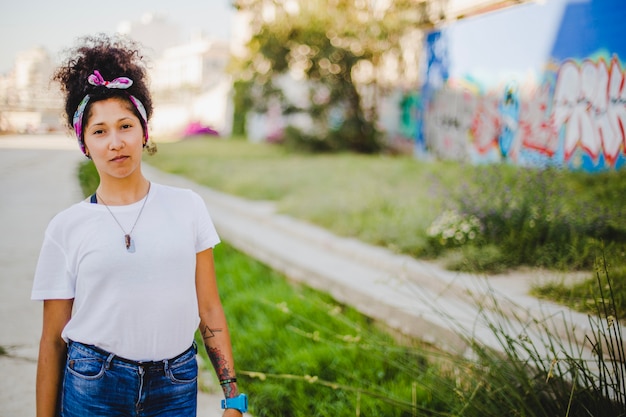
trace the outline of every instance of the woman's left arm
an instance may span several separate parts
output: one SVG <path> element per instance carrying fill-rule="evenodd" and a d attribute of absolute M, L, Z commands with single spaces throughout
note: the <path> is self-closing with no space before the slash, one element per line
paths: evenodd
<path fill-rule="evenodd" d="M 207 353 L 211 361 L 226 398 L 236 397 L 239 393 L 237 387 L 231 341 L 226 319 L 218 290 L 214 264 L 213 249 L 208 249 L 196 254 L 196 284 L 200 322 L 199 329 L 201 333 Z M 240 416 L 239 411 L 232 409 L 226 409 L 223 416 Z"/>

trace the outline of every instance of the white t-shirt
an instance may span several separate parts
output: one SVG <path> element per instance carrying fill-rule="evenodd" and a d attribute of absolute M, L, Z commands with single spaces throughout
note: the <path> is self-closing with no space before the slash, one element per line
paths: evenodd
<path fill-rule="evenodd" d="M 161 360 L 174 357 L 191 346 L 199 321 L 195 281 L 196 253 L 215 246 L 220 240 L 204 203 L 200 196 L 193 191 L 152 183 L 144 209 L 131 235 L 135 246 L 135 252 L 131 253 L 126 249 L 123 231 L 104 205 L 82 201 L 61 212 L 52 219 L 46 231 L 35 274 L 31 298 L 35 300 L 56 299 L 74 299 L 72 317 L 61 333 L 64 339 L 93 345 L 131 360 Z M 130 205 L 109 207 L 126 232 L 130 231 L 145 200 Z"/>

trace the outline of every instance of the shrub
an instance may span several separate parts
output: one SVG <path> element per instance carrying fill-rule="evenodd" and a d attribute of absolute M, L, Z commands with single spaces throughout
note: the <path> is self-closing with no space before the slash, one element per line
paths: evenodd
<path fill-rule="evenodd" d="M 474 176 L 460 186 L 450 197 L 450 210 L 442 214 L 430 227 L 431 245 L 440 248 L 493 245 L 499 247 L 505 264 L 510 266 L 527 265 L 571 270 L 592 268 L 595 254 L 603 241 L 610 245 L 620 241 L 623 226 L 617 226 L 615 220 L 623 217 L 623 207 L 602 199 L 587 198 L 575 191 L 585 177 L 553 169 L 536 169 L 495 166 L 477 167 Z M 480 239 L 470 239 L 461 233 L 461 227 L 468 229 L 467 223 L 471 220 L 476 227 L 471 230 L 480 230 Z"/>
<path fill-rule="evenodd" d="M 378 134 L 369 124 L 353 118 L 345 121 L 335 129 L 331 128 L 325 129 L 318 129 L 311 132 L 305 132 L 293 126 L 286 127 L 283 136 L 282 141 L 286 148 L 291 150 L 318 153 L 337 152 L 342 152 L 349 151 L 366 154 L 372 154 L 381 151 L 383 147 Z"/>
<path fill-rule="evenodd" d="M 507 258 L 497 246 L 493 245 L 487 245 L 479 247 L 471 245 L 467 245 L 455 250 L 449 251 L 443 256 L 443 262 L 446 268 L 453 271 L 460 271 L 481 273 L 484 271 L 489 271 L 495 273 L 501 273 L 506 271 L 508 267 Z"/>

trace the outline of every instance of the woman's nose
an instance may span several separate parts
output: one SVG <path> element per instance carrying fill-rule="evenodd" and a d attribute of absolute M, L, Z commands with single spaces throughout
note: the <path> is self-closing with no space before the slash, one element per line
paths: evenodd
<path fill-rule="evenodd" d="M 117 132 L 112 132 L 111 136 L 110 145 L 110 149 L 120 149 L 124 147 L 124 142 L 122 136 Z"/>

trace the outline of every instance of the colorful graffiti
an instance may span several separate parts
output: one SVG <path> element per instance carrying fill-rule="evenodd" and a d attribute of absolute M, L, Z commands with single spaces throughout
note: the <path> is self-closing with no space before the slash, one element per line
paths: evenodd
<path fill-rule="evenodd" d="M 425 148 L 439 158 L 463 161 L 468 158 L 467 147 L 467 139 L 476 105 L 476 97 L 470 93 L 450 88 L 445 88 L 436 92 L 427 109 L 423 124 L 424 128 Z"/>
<path fill-rule="evenodd" d="M 425 153 L 427 148 L 425 131 L 427 128 L 427 120 L 424 106 L 433 100 L 433 94 L 444 87 L 449 77 L 448 70 L 449 64 L 448 59 L 447 42 L 444 38 L 444 33 L 440 31 L 434 31 L 426 34 L 425 45 L 425 57 L 426 63 L 424 77 L 425 81 L 421 91 L 422 100 L 420 103 L 419 113 L 422 117 L 422 122 L 416 136 L 416 150 L 418 154 Z M 435 131 L 430 132 L 435 134 Z"/>
<path fill-rule="evenodd" d="M 422 130 L 416 137 L 416 147 L 424 146 L 426 151 L 439 157 L 476 163 L 505 162 L 523 165 L 564 167 L 577 170 L 594 171 L 619 169 L 626 166 L 626 46 L 622 41 L 623 29 L 616 22 L 626 18 L 626 11 L 621 0 L 554 0 L 542 5 L 533 4 L 526 7 L 514 7 L 498 13 L 488 13 L 478 18 L 461 20 L 429 34 L 425 39 L 425 71 L 422 75 L 423 115 Z"/>
<path fill-rule="evenodd" d="M 596 160 L 603 156 L 608 166 L 614 166 L 620 154 L 624 154 L 626 118 L 626 88 L 624 88 L 624 72 L 617 57 L 613 57 L 609 66 L 602 58 L 597 61 L 586 60 L 580 65 L 572 61 L 565 62 L 560 68 L 554 95 L 554 125 L 559 126 L 564 125 L 564 146 L 565 158 L 569 159 L 579 147 Z"/>
<path fill-rule="evenodd" d="M 415 93 L 403 95 L 400 104 L 400 121 L 399 132 L 402 137 L 407 138 L 415 138 L 420 128 L 420 124 L 421 118 L 419 113 L 421 105 L 420 102 L 420 96 Z"/>
<path fill-rule="evenodd" d="M 486 92 L 467 80 L 449 80 L 446 86 L 435 92 L 425 111 L 424 134 L 428 150 L 441 158 L 459 160 L 470 160 L 475 163 L 505 161 L 527 165 L 545 165 L 566 166 L 573 169 L 598 170 L 621 168 L 626 162 L 626 72 L 616 55 L 607 62 L 605 58 L 565 61 L 554 71 L 547 71 L 542 84 L 537 87 L 527 82 L 523 88 L 514 83 Z"/>

